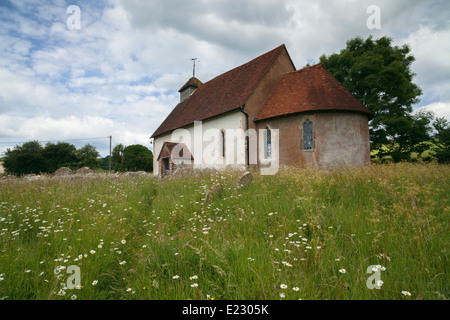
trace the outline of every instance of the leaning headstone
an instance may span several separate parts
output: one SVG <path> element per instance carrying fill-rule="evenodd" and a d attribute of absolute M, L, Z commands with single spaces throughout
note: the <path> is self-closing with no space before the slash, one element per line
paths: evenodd
<path fill-rule="evenodd" d="M 205 198 L 205 202 L 207 202 L 211 200 L 212 198 L 221 194 L 223 189 L 222 185 L 220 183 L 216 183 L 210 188 L 206 191 Z"/>
<path fill-rule="evenodd" d="M 244 187 L 251 183 L 251 182 L 253 179 L 253 177 L 251 173 L 247 171 L 241 176 L 236 184 L 235 190 L 236 188 L 236 190 L 242 187 Z"/>
<path fill-rule="evenodd" d="M 55 176 L 60 177 L 72 175 L 73 173 L 71 169 L 67 167 L 63 167 L 59 168 L 59 169 L 55 171 Z"/>
<path fill-rule="evenodd" d="M 34 181 L 43 179 L 43 176 L 34 174 L 27 174 L 29 175 L 25 175 L 23 178 L 29 181 Z"/>
<path fill-rule="evenodd" d="M 95 173 L 94 172 L 94 171 L 88 167 L 85 167 L 81 168 L 77 170 L 77 174 L 82 175 L 86 175 Z"/>

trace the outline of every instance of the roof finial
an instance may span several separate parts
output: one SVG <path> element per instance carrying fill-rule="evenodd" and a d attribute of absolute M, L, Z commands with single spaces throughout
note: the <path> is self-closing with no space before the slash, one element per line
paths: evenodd
<path fill-rule="evenodd" d="M 193 61 L 193 77 L 195 77 L 195 67 L 197 59 L 198 58 L 191 58 L 191 61 Z M 199 60 L 198 62 L 200 62 Z"/>

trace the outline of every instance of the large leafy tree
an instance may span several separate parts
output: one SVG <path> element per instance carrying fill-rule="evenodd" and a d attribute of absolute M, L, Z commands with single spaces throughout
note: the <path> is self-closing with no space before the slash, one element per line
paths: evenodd
<path fill-rule="evenodd" d="M 59 142 L 55 144 L 48 142 L 44 148 L 38 141 L 30 141 L 20 145 L 16 146 L 12 149 L 7 149 L 4 158 L 4 167 L 9 174 L 13 174 L 18 176 L 28 174 L 52 173 L 59 168 L 64 166 L 68 166 L 75 169 L 85 166 L 95 169 L 99 167 L 101 160 L 98 152 L 94 146 L 88 144 L 78 150 L 72 145 L 66 142 Z"/>
<path fill-rule="evenodd" d="M 45 159 L 43 156 L 43 148 L 38 141 L 30 141 L 18 146 L 13 149 L 8 148 L 5 154 L 4 160 L 5 160 L 3 165 L 8 173 L 20 176 L 26 174 L 38 174 L 43 172 L 47 172 Z"/>
<path fill-rule="evenodd" d="M 96 148 L 90 144 L 88 144 L 83 147 L 77 150 L 78 163 L 78 167 L 88 167 L 92 169 L 96 169 L 100 167 L 101 162 L 100 155 Z"/>
<path fill-rule="evenodd" d="M 112 156 L 111 160 L 113 169 L 116 171 L 123 171 L 124 167 L 123 166 L 123 155 L 125 147 L 123 144 L 118 144 L 113 148 L 112 152 Z"/>
<path fill-rule="evenodd" d="M 77 151 L 75 146 L 69 143 L 65 142 L 59 142 L 55 144 L 50 142 L 46 144 L 43 150 L 43 156 L 46 160 L 46 168 L 48 172 L 53 172 L 62 167 L 74 167 L 78 161 L 77 156 Z"/>
<path fill-rule="evenodd" d="M 123 154 L 123 167 L 128 170 L 133 171 L 153 171 L 153 153 L 149 149 L 144 146 L 140 145 L 130 145 L 125 148 Z"/>
<path fill-rule="evenodd" d="M 320 60 L 328 71 L 338 80 L 356 97 L 372 111 L 374 116 L 370 123 L 370 130 L 371 146 L 373 150 L 378 150 L 380 158 L 388 154 L 396 161 L 408 158 L 411 152 L 419 151 L 421 142 L 430 140 L 430 124 L 433 118 L 432 114 L 424 112 L 414 115 L 412 106 L 418 102 L 422 91 L 413 81 L 415 74 L 411 71 L 411 66 L 415 59 L 410 53 L 409 45 L 393 46 L 391 37 L 382 37 L 376 40 L 370 35 L 366 40 L 359 37 L 347 41 L 346 48 L 339 53 L 334 53 L 328 56 L 322 55 Z"/>
<path fill-rule="evenodd" d="M 434 155 L 440 163 L 450 163 L 450 122 L 443 117 L 435 120 L 433 126 L 436 131 L 434 138 Z"/>

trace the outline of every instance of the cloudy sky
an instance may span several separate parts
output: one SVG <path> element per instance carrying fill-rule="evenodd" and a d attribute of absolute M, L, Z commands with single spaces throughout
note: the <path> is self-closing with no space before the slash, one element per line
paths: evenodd
<path fill-rule="evenodd" d="M 108 136 L 112 136 L 113 146 L 119 143 L 126 145 L 141 144 L 151 149 L 149 137 L 179 101 L 178 89 L 192 76 L 192 58 L 198 58 L 196 77 L 205 82 L 282 44 L 286 45 L 293 61 L 298 69 L 309 63 L 318 63 L 320 55 L 338 52 L 345 47 L 346 41 L 357 36 L 365 38 L 371 34 L 376 38 L 386 35 L 392 37 L 395 45 L 409 44 L 416 59 L 412 70 L 417 74 L 414 80 L 423 90 L 421 101 L 414 109 L 424 108 L 450 120 L 450 0 L 314 0 L 77 0 L 0 0 L 0 155 L 8 148 L 29 140 L 50 141 L 68 141 L 79 147 L 91 142 L 104 157 L 110 152 Z M 371 4 L 380 7 L 380 29 L 369 29 L 367 23 L 373 13 L 366 11 Z M 79 7 L 79 13 L 70 9 L 71 4 Z"/>

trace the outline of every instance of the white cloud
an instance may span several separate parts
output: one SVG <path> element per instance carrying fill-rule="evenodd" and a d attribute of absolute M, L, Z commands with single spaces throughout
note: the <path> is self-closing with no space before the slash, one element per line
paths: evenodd
<path fill-rule="evenodd" d="M 192 64 L 190 58 L 198 57 L 196 76 L 204 82 L 265 52 L 285 43 L 297 68 L 302 68 L 310 58 L 318 62 L 320 55 L 337 52 L 344 48 L 347 40 L 356 36 L 366 37 L 372 33 L 375 38 L 385 35 L 393 37 L 395 44 L 409 43 L 417 61 L 412 65 L 417 75 L 416 82 L 423 88 L 426 108 L 448 115 L 450 67 L 450 30 L 447 16 L 450 6 L 448 1 L 399 0 L 344 0 L 340 1 L 274 0 L 250 1 L 228 0 L 207 1 L 151 0 L 122 0 L 76 1 L 81 9 L 81 30 L 68 30 L 66 24 L 68 3 L 64 0 L 39 1 L 35 0 L 14 0 L 11 8 L 0 6 L 0 141 L 26 141 L 32 139 L 46 140 L 82 138 L 86 136 L 112 136 L 116 143 L 148 145 L 148 138 L 179 101 L 178 90 L 192 75 Z M 381 7 L 381 30 L 368 30 L 366 24 L 368 16 L 366 9 L 371 3 Z M 100 141 L 97 145 L 104 150 L 110 149 Z"/>
<path fill-rule="evenodd" d="M 426 111 L 430 111 L 434 113 L 436 118 L 438 118 L 445 117 L 449 122 L 450 120 L 450 102 L 435 102 L 437 103 L 432 103 L 428 105 L 422 107 L 417 110 L 421 110 Z"/>

